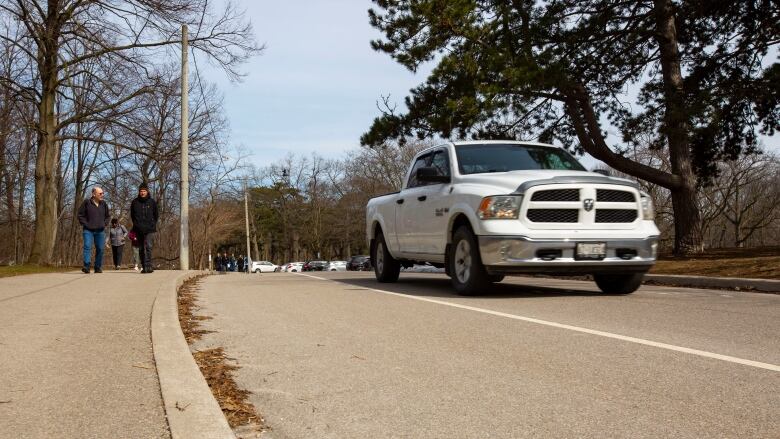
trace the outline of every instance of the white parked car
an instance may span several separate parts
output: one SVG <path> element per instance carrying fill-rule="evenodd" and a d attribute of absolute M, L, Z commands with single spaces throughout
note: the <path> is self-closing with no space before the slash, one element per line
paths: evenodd
<path fill-rule="evenodd" d="M 278 266 L 269 261 L 253 261 L 251 271 L 255 273 L 273 272 L 277 271 Z"/>
<path fill-rule="evenodd" d="M 289 263 L 284 265 L 282 271 L 287 272 L 301 272 L 304 264 L 304 262 L 291 262 Z"/>
<path fill-rule="evenodd" d="M 500 282 L 505 275 L 528 273 L 559 275 L 592 275 L 598 287 L 606 294 L 628 294 L 640 287 L 644 274 L 655 264 L 659 235 L 650 198 L 634 181 L 589 172 L 566 151 L 553 145 L 511 141 L 469 141 L 443 144 L 421 151 L 410 164 L 405 183 L 399 192 L 370 199 L 367 206 L 367 237 L 377 280 L 381 282 L 396 282 L 400 268 L 426 262 L 445 270 L 458 294 L 471 295 L 486 292 L 492 282 Z"/>
<path fill-rule="evenodd" d="M 345 261 L 330 261 L 326 267 L 325 266 L 325 271 L 346 271 L 347 262 Z"/>

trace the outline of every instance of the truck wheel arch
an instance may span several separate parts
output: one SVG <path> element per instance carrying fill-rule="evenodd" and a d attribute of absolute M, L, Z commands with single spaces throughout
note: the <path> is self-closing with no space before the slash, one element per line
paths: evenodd
<path fill-rule="evenodd" d="M 463 212 L 458 213 L 451 218 L 449 226 L 447 230 L 447 243 L 448 245 L 452 243 L 452 239 L 455 232 L 458 228 L 462 226 L 466 226 L 470 228 L 474 233 L 475 230 L 469 219 Z"/>

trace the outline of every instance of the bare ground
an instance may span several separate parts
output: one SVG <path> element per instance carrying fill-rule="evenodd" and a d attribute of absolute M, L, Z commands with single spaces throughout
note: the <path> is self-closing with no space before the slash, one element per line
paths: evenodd
<path fill-rule="evenodd" d="M 780 279 L 780 247 L 761 247 L 759 248 L 736 248 L 707 250 L 704 254 L 689 257 L 677 258 L 670 255 L 662 255 L 649 273 L 653 274 L 688 275 L 699 276 L 752 278 L 775 279 Z"/>

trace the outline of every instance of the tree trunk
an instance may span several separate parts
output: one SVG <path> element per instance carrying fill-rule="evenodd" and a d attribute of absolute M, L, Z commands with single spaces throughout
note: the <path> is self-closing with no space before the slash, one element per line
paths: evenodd
<path fill-rule="evenodd" d="M 35 181 L 35 229 L 30 260 L 34 264 L 50 264 L 56 240 L 58 224 L 58 178 L 57 171 L 60 159 L 60 143 L 56 140 L 57 126 L 57 119 L 55 113 L 57 86 L 57 47 L 58 35 L 50 35 L 44 47 L 39 47 L 39 70 L 42 84 L 41 99 L 38 105 L 38 148 L 36 158 Z"/>
<path fill-rule="evenodd" d="M 699 209 L 696 200 L 696 177 L 693 168 L 688 135 L 689 126 L 686 108 L 675 24 L 675 11 L 671 0 L 655 0 L 656 36 L 661 56 L 660 60 L 664 85 L 665 110 L 663 132 L 667 138 L 671 165 L 673 174 L 679 177 L 679 186 L 671 190 L 675 222 L 675 255 L 703 252 L 703 241 Z"/>

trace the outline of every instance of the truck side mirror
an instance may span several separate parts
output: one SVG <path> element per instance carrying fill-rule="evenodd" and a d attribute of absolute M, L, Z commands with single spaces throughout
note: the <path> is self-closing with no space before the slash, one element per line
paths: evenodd
<path fill-rule="evenodd" d="M 449 183 L 451 180 L 450 176 L 440 175 L 435 167 L 423 167 L 417 169 L 416 173 L 416 177 L 419 182 L 444 183 Z"/>

